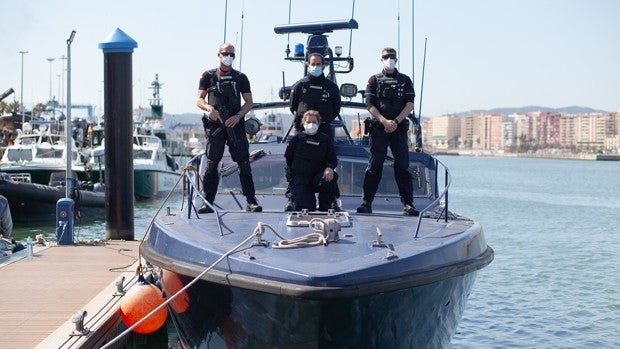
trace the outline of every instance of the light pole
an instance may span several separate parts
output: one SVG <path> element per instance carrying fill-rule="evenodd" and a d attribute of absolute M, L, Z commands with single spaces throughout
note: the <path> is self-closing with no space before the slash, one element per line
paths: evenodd
<path fill-rule="evenodd" d="M 51 102 L 52 100 L 52 62 L 56 59 L 54 58 L 47 58 L 47 62 L 48 60 L 50 64 L 49 81 L 49 100 L 47 101 Z"/>
<path fill-rule="evenodd" d="M 61 85 L 62 79 L 61 81 L 61 76 L 60 74 L 56 74 L 56 76 L 58 79 L 58 93 L 57 91 L 58 99 L 58 103 L 60 103 L 60 99 L 61 93 L 60 95 L 61 89 Z M 57 105 L 57 106 L 58 107 L 60 104 Z"/>
<path fill-rule="evenodd" d="M 23 100 L 23 86 L 24 66 L 24 55 L 29 52 L 27 51 L 20 51 L 18 52 L 22 55 L 21 60 L 21 80 L 20 105 L 20 109 L 22 116 L 22 129 L 23 131 L 23 126 L 25 122 L 25 118 Z"/>
<path fill-rule="evenodd" d="M 60 97 L 59 95 L 60 106 L 65 105 L 62 103 L 66 102 L 64 101 L 65 89 L 65 84 L 64 77 L 65 65 L 64 61 L 68 59 L 67 58 L 65 55 L 61 55 L 61 56 L 59 59 L 63 61 L 62 64 L 61 71 L 61 75 L 62 87 Z"/>

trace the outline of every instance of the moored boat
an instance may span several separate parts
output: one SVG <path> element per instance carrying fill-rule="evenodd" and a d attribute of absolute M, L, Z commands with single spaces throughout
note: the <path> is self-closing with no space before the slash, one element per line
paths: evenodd
<path fill-rule="evenodd" d="M 65 176 L 64 172 L 58 172 L 51 177 L 62 177 L 63 181 L 52 180 L 52 185 L 48 185 L 33 183 L 26 181 L 17 181 L 7 174 L 0 175 L 0 195 L 6 198 L 11 208 L 10 212 L 14 222 L 27 222 L 35 220 L 54 220 L 58 200 L 66 197 Z M 70 192 L 70 197 L 74 202 L 74 207 L 77 217 L 105 218 L 105 193 L 103 187 L 99 184 L 86 183 L 81 182 Z"/>
<path fill-rule="evenodd" d="M 7 146 L 0 160 L 0 170 L 18 181 L 35 183 L 48 185 L 50 178 L 53 173 L 66 170 L 68 158 L 71 164 L 71 169 L 77 174 L 79 179 L 86 180 L 87 176 L 84 160 L 77 147 L 71 147 L 71 154 L 67 155 L 65 134 L 52 128 L 56 122 L 40 122 L 39 128 L 33 128 L 30 123 L 26 123 L 15 140 L 14 144 Z"/>
<path fill-rule="evenodd" d="M 8 200 L 4 196 L 0 195 L 0 235 L 5 238 L 9 238 L 11 236 L 13 228 L 13 222 L 11 214 L 10 206 Z"/>
<path fill-rule="evenodd" d="M 317 212 L 285 212 L 287 182 L 285 176 L 284 144 L 280 142 L 256 143 L 250 146 L 252 171 L 258 199 L 263 208 L 261 213 L 246 212 L 238 197 L 241 193 L 236 164 L 229 157 L 222 160 L 220 172 L 220 186 L 214 206 L 215 213 L 197 214 L 203 198 L 200 192 L 200 156 L 183 169 L 183 188 L 189 188 L 189 195 L 178 186 L 177 193 L 185 196 L 177 201 L 178 207 L 165 203 L 168 209 L 156 215 L 145 236 L 140 248 L 141 255 L 161 277 L 161 285 L 169 300 L 169 309 L 183 345 L 188 348 L 236 347 L 259 348 L 271 347 L 400 348 L 448 348 L 478 271 L 493 261 L 493 249 L 486 243 L 481 225 L 473 220 L 456 215 L 448 210 L 449 171 L 438 159 L 424 152 L 409 152 L 415 206 L 421 211 L 419 217 L 403 216 L 403 208 L 391 170 L 392 160 L 386 160 L 383 177 L 373 207 L 373 214 L 356 213 L 355 208 L 360 204 L 364 173 L 369 157 L 368 146 L 353 143 L 348 136 L 348 141 L 337 143 L 339 200 L 339 211 Z M 310 34 L 314 50 L 324 50 L 333 76 L 333 61 L 349 59 L 332 56 L 324 33 L 337 29 L 356 29 L 357 22 L 350 20 L 276 27 L 278 33 L 302 32 Z M 286 107 L 287 102 L 255 104 L 255 109 Z M 343 101 L 343 107 L 365 109 L 365 104 Z"/>
<path fill-rule="evenodd" d="M 133 166 L 134 194 L 136 198 L 140 200 L 157 198 L 169 192 L 178 178 L 180 172 L 179 166 L 174 158 L 169 155 L 163 147 L 161 139 L 156 136 L 150 135 L 133 134 Z M 99 182 L 105 177 L 105 142 L 101 142 L 101 144 L 89 150 L 89 165 L 92 169 L 90 176 L 90 181 Z"/>

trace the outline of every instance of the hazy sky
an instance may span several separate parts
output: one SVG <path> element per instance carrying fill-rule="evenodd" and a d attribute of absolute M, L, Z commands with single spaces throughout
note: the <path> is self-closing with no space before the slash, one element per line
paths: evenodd
<path fill-rule="evenodd" d="M 409 0 L 356 0 L 353 15 L 360 25 L 352 34 L 351 54 L 355 60 L 355 71 L 338 77 L 340 83 L 351 82 L 363 88 L 369 76 L 380 71 L 379 55 L 384 46 L 399 48 L 400 71 L 414 76 L 417 112 L 421 85 L 424 39 L 428 39 L 421 114 L 429 116 L 479 109 L 536 105 L 552 107 L 583 106 L 610 111 L 620 111 L 620 0 L 415 0 L 415 35 L 412 48 L 412 6 Z M 239 54 L 233 66 L 248 74 L 256 102 L 276 100 L 284 71 L 287 85 L 301 78 L 301 65 L 283 60 L 288 36 L 273 33 L 274 25 L 289 23 L 289 0 L 229 0 L 225 17 L 225 0 L 200 1 L 192 0 L 166 1 L 117 0 L 95 1 L 73 0 L 3 0 L 0 27 L 0 93 L 11 87 L 17 92 L 4 101 L 20 100 L 21 51 L 29 51 L 24 56 L 24 103 L 28 109 L 35 103 L 48 101 L 50 91 L 50 57 L 55 59 L 51 64 L 53 97 L 61 94 L 61 56 L 67 53 L 66 41 L 73 29 L 77 32 L 71 48 L 72 62 L 72 103 L 97 105 L 96 114 L 102 114 L 103 94 L 103 53 L 97 45 L 118 27 L 139 43 L 133 54 L 134 107 L 147 106 L 152 91 L 148 88 L 156 73 L 163 85 L 161 93 L 166 114 L 200 113 L 195 104 L 198 81 L 202 72 L 217 65 L 216 49 L 224 39 L 224 17 L 228 18 L 226 40 L 236 45 Z M 291 23 L 351 18 L 353 0 L 292 0 Z M 331 46 L 342 45 L 346 56 L 349 52 L 349 30 L 328 34 Z M 290 34 L 290 46 L 307 41 L 304 34 Z"/>

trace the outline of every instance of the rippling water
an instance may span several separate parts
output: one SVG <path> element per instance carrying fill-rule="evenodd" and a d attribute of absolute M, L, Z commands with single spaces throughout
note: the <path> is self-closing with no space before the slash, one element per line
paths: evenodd
<path fill-rule="evenodd" d="M 450 169 L 453 177 L 449 200 L 450 210 L 481 221 L 488 242 L 495 250 L 495 260 L 479 273 L 457 332 L 452 342 L 452 348 L 620 348 L 620 162 L 470 157 L 440 157 Z M 140 239 L 159 202 L 140 202 L 135 207 L 135 236 Z M 76 224 L 76 236 L 83 238 L 105 238 L 105 222 L 91 220 Z M 16 227 L 15 235 L 23 237 L 37 233 L 53 231 L 53 222 L 49 223 Z"/>
<path fill-rule="evenodd" d="M 620 163 L 566 160 L 452 157 L 441 157 L 442 161 L 452 170 L 453 182 L 450 199 L 451 210 L 480 221 L 483 225 L 488 243 L 495 249 L 495 261 L 479 273 L 457 332 L 452 342 L 452 348 L 620 348 L 620 203 Z"/>

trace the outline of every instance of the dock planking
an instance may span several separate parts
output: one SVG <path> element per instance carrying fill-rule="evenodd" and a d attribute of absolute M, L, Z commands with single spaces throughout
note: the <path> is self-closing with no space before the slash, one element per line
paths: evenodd
<path fill-rule="evenodd" d="M 121 297 L 114 297 L 115 283 L 121 276 L 125 276 L 125 285 L 130 285 L 135 279 L 134 274 L 138 257 L 139 241 L 119 241 L 113 240 L 94 245 L 54 246 L 42 249 L 36 249 L 33 258 L 27 258 L 24 251 L 15 254 L 10 262 L 0 263 L 0 277 L 2 281 L 3 299 L 0 303 L 0 314 L 3 314 L 3 334 L 0 338 L 0 348 L 78 348 L 82 346 L 79 342 L 85 343 L 96 339 L 98 327 L 110 326 L 110 318 L 118 323 L 118 306 Z M 82 337 L 69 336 L 76 325 L 71 322 L 71 316 L 82 310 L 87 312 L 84 322 L 85 327 L 92 329 L 90 334 Z"/>

